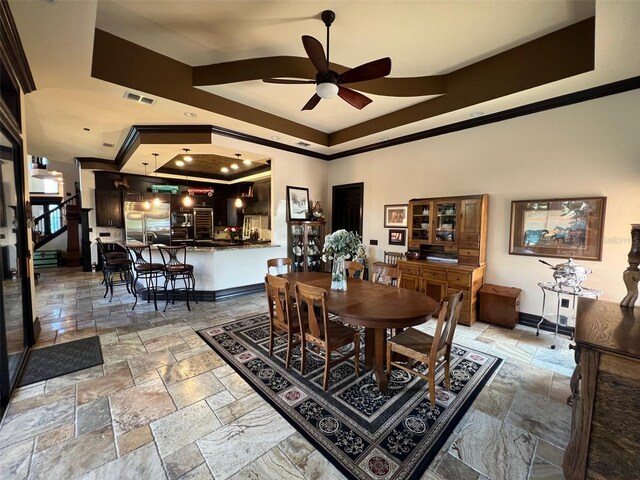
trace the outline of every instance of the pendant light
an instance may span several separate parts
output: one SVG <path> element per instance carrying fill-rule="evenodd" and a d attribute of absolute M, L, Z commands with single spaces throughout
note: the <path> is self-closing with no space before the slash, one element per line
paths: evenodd
<path fill-rule="evenodd" d="M 183 148 L 183 149 L 185 152 L 184 156 L 183 154 L 183 159 L 184 161 L 189 163 L 193 161 L 192 157 L 187 153 L 191 150 L 187 148 Z"/>
<path fill-rule="evenodd" d="M 236 208 L 241 208 L 243 207 L 243 203 L 241 198 L 240 196 L 239 187 L 239 183 L 237 183 L 237 192 L 238 194 L 234 204 Z"/>
<path fill-rule="evenodd" d="M 149 210 L 151 207 L 151 203 L 147 200 L 146 199 L 143 203 L 143 207 L 145 210 Z M 144 168 L 144 172 L 145 178 L 147 175 L 147 168 L 148 162 L 143 162 Z"/>
<path fill-rule="evenodd" d="M 185 176 L 187 187 L 187 192 L 185 196 L 182 201 L 183 206 L 187 207 L 191 207 L 193 204 L 193 200 L 189 194 L 188 191 L 188 176 Z"/>
<path fill-rule="evenodd" d="M 154 170 L 156 181 L 157 184 L 157 156 L 160 154 L 154 153 L 153 152 L 154 160 Z M 158 207 L 161 203 L 161 201 L 156 191 L 153 201 L 153 206 Z"/>

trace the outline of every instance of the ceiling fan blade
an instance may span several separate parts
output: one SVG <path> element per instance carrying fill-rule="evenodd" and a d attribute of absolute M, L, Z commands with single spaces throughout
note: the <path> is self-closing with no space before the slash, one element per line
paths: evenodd
<path fill-rule="evenodd" d="M 265 83 L 284 84 L 312 84 L 317 83 L 313 80 L 305 80 L 285 79 L 269 78 L 267 79 L 263 79 L 261 80 Z"/>
<path fill-rule="evenodd" d="M 316 94 L 314 94 L 311 98 L 304 106 L 301 111 L 307 110 L 311 110 L 320 102 L 321 98 Z"/>
<path fill-rule="evenodd" d="M 390 58 L 386 57 L 358 66 L 343 73 L 338 76 L 338 82 L 341 84 L 345 84 L 370 80 L 380 78 L 389 75 L 391 68 L 391 62 Z"/>
<path fill-rule="evenodd" d="M 327 71 L 327 62 L 324 50 L 321 43 L 316 39 L 305 34 L 302 38 L 302 42 L 306 52 L 309 58 L 318 72 L 321 73 Z"/>
<path fill-rule="evenodd" d="M 361 109 L 367 105 L 373 101 L 364 95 L 354 90 L 345 87 L 339 86 L 338 96 L 356 108 Z"/>

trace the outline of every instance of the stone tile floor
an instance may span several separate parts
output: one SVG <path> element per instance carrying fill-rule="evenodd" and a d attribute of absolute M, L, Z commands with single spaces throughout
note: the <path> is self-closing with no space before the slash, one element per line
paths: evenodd
<path fill-rule="evenodd" d="M 4 479 L 113 479 L 117 478 L 146 479 L 331 479 L 344 477 L 199 338 L 195 331 L 232 319 L 266 311 L 266 299 L 261 293 L 210 303 L 194 304 L 190 313 L 182 301 L 168 308 L 166 313 L 154 311 L 153 304 L 141 304 L 132 312 L 133 297 L 121 286 L 111 302 L 102 298 L 101 274 L 82 273 L 77 268 L 44 271 L 36 288 L 36 306 L 43 328 L 36 348 L 96 335 L 100 336 L 105 364 L 22 388 L 16 392 L 0 428 L 0 475 Z M 566 338 L 558 337 L 556 350 L 549 349 L 554 337 L 543 332 L 538 338 L 532 328 L 517 326 L 514 331 L 478 322 L 472 327 L 458 326 L 454 341 L 507 359 L 490 383 L 486 386 L 425 473 L 422 479 L 562 479 L 561 463 L 570 428 L 570 409 L 566 404 L 574 361 Z M 428 322 L 424 327 L 428 331 L 434 322 Z"/>

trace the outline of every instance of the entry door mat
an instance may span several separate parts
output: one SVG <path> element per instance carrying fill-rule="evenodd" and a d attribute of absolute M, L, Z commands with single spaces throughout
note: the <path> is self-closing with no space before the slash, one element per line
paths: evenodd
<path fill-rule="evenodd" d="M 427 382 L 400 369 L 394 370 L 387 394 L 379 392 L 371 370 L 365 370 L 361 359 L 360 377 L 356 377 L 352 357 L 332 367 L 328 392 L 322 390 L 324 358 L 308 351 L 304 377 L 299 374 L 300 360 L 300 346 L 293 349 L 290 369 L 285 369 L 286 337 L 275 337 L 273 357 L 268 357 L 269 337 L 269 315 L 262 314 L 198 331 L 202 338 L 293 426 L 349 479 L 419 479 L 481 390 L 502 362 L 499 358 L 464 347 L 453 346 L 451 360 L 451 392 L 444 389 L 443 368 L 438 369 L 436 379 L 438 383 L 436 407 L 430 408 Z"/>
<path fill-rule="evenodd" d="M 103 360 L 100 343 L 98 335 L 79 340 L 55 345 L 30 351 L 19 385 L 20 387 L 88 368 L 102 364 Z"/>

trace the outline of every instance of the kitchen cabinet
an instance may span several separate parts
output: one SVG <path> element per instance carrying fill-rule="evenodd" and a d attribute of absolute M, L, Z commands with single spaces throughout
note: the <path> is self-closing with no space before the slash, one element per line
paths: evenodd
<path fill-rule="evenodd" d="M 578 302 L 575 335 L 575 350 L 576 368 L 570 380 L 570 396 L 567 401 L 572 407 L 572 420 L 570 438 L 564 454 L 563 467 L 565 478 L 570 480 L 595 479 L 636 479 L 640 470 L 640 456 L 637 451 L 640 446 L 640 387 L 637 382 L 640 377 L 640 308 L 621 307 L 618 303 L 585 298 L 580 298 Z"/>
<path fill-rule="evenodd" d="M 436 250 L 448 258 L 457 259 L 460 265 L 481 266 L 486 263 L 486 243 L 488 195 L 479 195 L 452 197 L 414 199 L 409 202 L 408 245 L 411 250 L 420 250 L 422 258 L 426 258 L 430 252 Z"/>
<path fill-rule="evenodd" d="M 324 227 L 325 223 L 322 221 L 290 221 L 288 224 L 288 242 L 289 256 L 292 260 L 294 272 L 323 271 L 322 253 L 324 237 Z"/>
<path fill-rule="evenodd" d="M 115 190 L 95 190 L 95 201 L 96 223 L 97 226 L 106 227 L 116 227 L 120 228 L 123 226 L 122 205 L 122 192 Z"/>
<path fill-rule="evenodd" d="M 414 261 L 399 261 L 398 266 L 400 273 L 400 287 L 410 289 L 424 294 L 439 301 L 449 295 L 461 290 L 463 291 L 463 300 L 459 320 L 460 324 L 471 326 L 477 319 L 477 304 L 478 292 L 482 286 L 485 272 L 485 266 L 477 267 L 439 262 L 416 260 Z"/>

